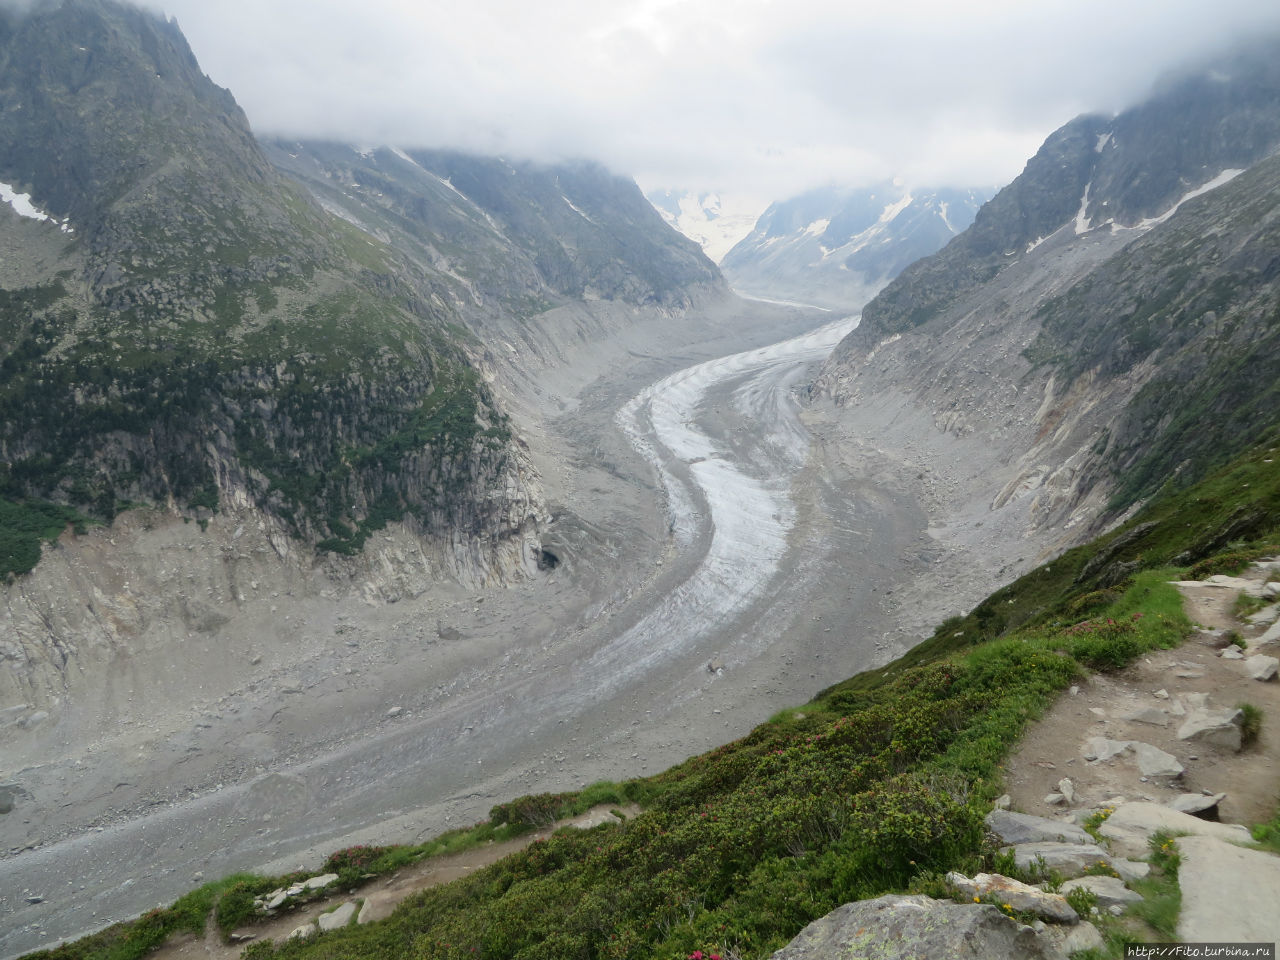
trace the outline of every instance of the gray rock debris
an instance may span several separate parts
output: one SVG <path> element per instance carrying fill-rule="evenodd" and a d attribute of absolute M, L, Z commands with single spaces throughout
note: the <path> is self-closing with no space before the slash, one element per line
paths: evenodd
<path fill-rule="evenodd" d="M 985 819 L 987 827 L 1008 845 L 1043 841 L 1084 844 L 1093 842 L 1093 838 L 1078 825 L 1055 820 L 1002 810 L 992 810 Z"/>
<path fill-rule="evenodd" d="M 790 944 L 773 954 L 771 960 L 829 960 L 834 957 L 875 957 L 881 960 L 903 960 L 921 957 L 945 957 L 951 960 L 1065 960 L 1071 950 L 1085 949 L 1080 945 L 1089 940 L 1087 929 L 1073 935 L 1051 925 L 1027 927 L 1004 915 L 998 907 L 985 904 L 959 904 L 919 895 L 910 896 L 892 895 L 844 905 L 804 928 Z M 1067 929 L 1072 931 L 1092 925 L 1080 924 Z"/>
<path fill-rule="evenodd" d="M 1077 923 L 1080 917 L 1062 895 L 1047 892 L 1003 875 L 980 873 L 971 878 L 957 872 L 949 872 L 946 877 L 946 884 L 957 893 L 959 900 L 968 901 L 978 898 L 989 898 L 998 904 L 1007 904 L 1016 912 L 1031 912 L 1042 919 L 1058 923 Z"/>
<path fill-rule="evenodd" d="M 1240 648 L 1234 645 L 1230 645 L 1222 650 L 1220 657 L 1227 660 L 1244 660 L 1244 655 Z"/>

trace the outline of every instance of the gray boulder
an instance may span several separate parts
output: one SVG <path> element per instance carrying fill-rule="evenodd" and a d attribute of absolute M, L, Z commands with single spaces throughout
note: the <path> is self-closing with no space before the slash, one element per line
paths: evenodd
<path fill-rule="evenodd" d="M 1012 850 L 1018 870 L 1030 872 L 1040 870 L 1057 873 L 1067 878 L 1082 876 L 1087 869 L 1100 863 L 1111 867 L 1111 857 L 1095 843 L 1081 844 L 1047 842 L 1031 842 L 1016 845 L 1001 851 Z"/>
<path fill-rule="evenodd" d="M 971 879 L 957 872 L 951 872 L 946 875 L 946 884 L 958 894 L 958 899 L 969 901 L 979 897 L 992 900 L 1000 904 L 1008 904 L 1015 912 L 1031 912 L 1042 919 L 1058 923 L 1077 923 L 1079 916 L 1062 895 L 1047 892 L 1003 875 L 980 873 Z"/>
<path fill-rule="evenodd" d="M 1185 770 L 1175 757 L 1152 745 L 1141 742 L 1133 741 L 1130 746 L 1142 775 L 1150 777 L 1179 777 Z"/>
<path fill-rule="evenodd" d="M 1065 956 L 1055 942 L 1033 928 L 1021 925 L 994 906 L 985 904 L 960 904 L 919 896 L 891 895 L 844 905 L 804 928 L 791 943 L 772 955 L 772 960 L 826 960 L 857 957 L 893 960 L 927 957 L 945 957 L 949 960 L 1047 960 Z"/>
<path fill-rule="evenodd" d="M 335 873 L 329 873 L 309 878 L 303 882 L 302 886 L 305 890 L 312 891 L 319 890 L 335 882 L 339 879 L 339 875 Z"/>
<path fill-rule="evenodd" d="M 1167 804 L 1172 809 L 1206 819 L 1217 820 L 1217 807 L 1226 797 L 1225 793 L 1207 795 L 1200 793 L 1185 793 L 1175 798 Z"/>
<path fill-rule="evenodd" d="M 1126 804 L 1116 809 L 1099 827 L 1099 832 L 1111 842 L 1112 849 L 1124 856 L 1143 858 L 1150 854 L 1148 839 L 1158 831 L 1174 834 L 1214 837 L 1228 842 L 1249 843 L 1252 839 L 1250 832 L 1243 826 L 1210 822 L 1156 803 L 1138 801 Z"/>
<path fill-rule="evenodd" d="M 985 822 L 988 828 L 1009 845 L 1043 841 L 1084 844 L 1094 841 L 1081 827 L 1074 824 L 1010 811 L 994 810 L 987 815 Z"/>
<path fill-rule="evenodd" d="M 1178 877 L 1182 895 L 1182 905 L 1177 924 L 1178 938 L 1185 941 L 1274 943 L 1280 940 L 1280 912 L 1275 908 L 1280 892 L 1280 858 L 1261 851 L 1242 848 L 1220 838 L 1185 837 L 1176 840 L 1182 859 Z"/>
<path fill-rule="evenodd" d="M 321 915 L 318 920 L 320 930 L 327 931 L 338 929 L 347 926 L 355 915 L 357 910 L 356 904 L 352 902 L 345 902 L 334 910 Z"/>
<path fill-rule="evenodd" d="M 1241 729 L 1243 721 L 1243 712 L 1238 709 L 1215 710 L 1207 709 L 1193 709 L 1178 729 L 1178 739 L 1205 743 L 1236 751 L 1241 749 Z"/>
<path fill-rule="evenodd" d="M 1256 655 L 1245 659 L 1244 665 L 1253 679 L 1265 682 L 1275 678 L 1280 667 L 1280 658 L 1263 655 Z"/>

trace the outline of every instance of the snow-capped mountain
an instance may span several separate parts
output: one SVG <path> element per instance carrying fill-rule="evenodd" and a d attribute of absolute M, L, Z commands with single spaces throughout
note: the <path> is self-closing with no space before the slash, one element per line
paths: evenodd
<path fill-rule="evenodd" d="M 898 183 L 884 183 L 869 189 L 821 188 L 769 206 L 750 233 L 722 259 L 722 271 L 740 293 L 857 309 L 911 263 L 940 249 L 954 236 L 967 228 L 990 193 L 980 190 L 912 190 Z"/>
<path fill-rule="evenodd" d="M 714 192 L 701 193 L 666 191 L 653 191 L 646 195 L 651 204 L 658 210 L 669 225 L 701 245 L 707 257 L 717 263 L 741 240 L 753 229 L 760 210 L 758 205 L 727 199 Z"/>

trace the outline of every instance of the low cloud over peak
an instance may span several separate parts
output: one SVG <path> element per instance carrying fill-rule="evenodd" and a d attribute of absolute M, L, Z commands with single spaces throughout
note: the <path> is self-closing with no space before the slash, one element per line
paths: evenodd
<path fill-rule="evenodd" d="M 1007 182 L 1048 132 L 1079 111 L 1118 109 L 1141 96 L 1161 72 L 1248 35 L 1280 28 L 1280 8 L 1253 0 L 1224 0 L 1210 9 L 1198 0 L 1119 3 L 1094 0 L 952 4 L 933 0 L 849 3 L 836 0 L 628 0 L 624 2 L 479 0 L 465 5 L 383 0 L 272 0 L 164 0 L 163 11 L 177 17 L 207 72 L 237 96 L 258 132 L 464 149 L 540 159 L 586 156 L 640 179 L 646 186 L 703 187 L 773 199 L 822 182 L 869 182 L 900 174 L 919 182 L 960 185 Z"/>

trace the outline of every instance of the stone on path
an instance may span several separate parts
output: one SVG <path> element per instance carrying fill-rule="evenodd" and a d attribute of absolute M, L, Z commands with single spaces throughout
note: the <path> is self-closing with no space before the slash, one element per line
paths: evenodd
<path fill-rule="evenodd" d="M 1230 645 L 1221 651 L 1220 658 L 1230 660 L 1244 660 L 1244 653 L 1236 645 Z"/>
<path fill-rule="evenodd" d="M 1275 657 L 1260 655 L 1255 655 L 1245 660 L 1244 665 L 1253 679 L 1264 682 L 1275 678 L 1280 667 L 1280 660 Z"/>
<path fill-rule="evenodd" d="M 1152 745 L 1137 741 L 1118 741 L 1100 737 L 1093 737 L 1088 740 L 1082 750 L 1082 756 L 1087 760 L 1102 762 L 1127 754 L 1132 754 L 1142 774 L 1149 777 L 1177 777 L 1183 773 L 1184 769 L 1175 757 Z"/>
<path fill-rule="evenodd" d="M 1242 826 L 1207 821 L 1156 803 L 1135 800 L 1118 808 L 1098 827 L 1101 835 L 1111 841 L 1111 849 L 1123 856 L 1142 858 L 1149 856 L 1149 838 L 1159 830 L 1171 834 L 1184 833 L 1196 836 L 1210 836 L 1229 842 L 1249 843 L 1253 840 L 1248 830 Z"/>
<path fill-rule="evenodd" d="M 1050 925 L 1024 926 L 989 904 L 959 904 L 919 895 L 891 895 L 844 905 L 805 927 L 790 944 L 773 954 L 771 960 L 828 960 L 833 957 L 875 957 L 879 960 L 900 960 L 923 957 L 945 957 L 951 960 L 1065 960 L 1070 952 L 1094 945 L 1087 931 L 1096 929 L 1084 923 L 1065 928 Z"/>
<path fill-rule="evenodd" d="M 1101 909 L 1106 909 L 1114 905 L 1122 906 L 1144 900 L 1142 896 L 1126 887 L 1123 879 L 1107 876 L 1088 876 L 1066 881 L 1062 886 L 1063 896 L 1078 888 L 1089 890 L 1097 896 L 1097 906 Z"/>
<path fill-rule="evenodd" d="M 1150 777 L 1179 777 L 1185 770 L 1175 757 L 1152 745 L 1137 741 L 1133 741 L 1130 745 L 1142 775 Z"/>
<path fill-rule="evenodd" d="M 946 884 L 958 893 L 961 900 L 968 901 L 978 897 L 991 900 L 999 904 L 1007 904 L 1016 912 L 1031 912 L 1043 919 L 1058 923 L 1076 923 L 1080 917 L 1062 895 L 1046 892 L 1038 888 L 999 874 L 980 873 L 971 879 L 960 873 L 951 872 L 946 875 Z"/>
<path fill-rule="evenodd" d="M 1069 778 L 1063 778 L 1057 783 L 1058 791 L 1064 798 L 1067 804 L 1073 804 L 1076 796 L 1073 781 Z"/>
<path fill-rule="evenodd" d="M 994 810 L 986 816 L 986 826 L 1008 845 L 1041 841 L 1053 841 L 1065 843 L 1092 843 L 1093 839 L 1087 832 L 1075 824 L 1019 813 L 1001 810 Z"/>
<path fill-rule="evenodd" d="M 1202 942 L 1280 942 L 1280 912 L 1275 908 L 1280 899 L 1280 858 L 1260 851 L 1241 848 L 1215 837 L 1188 837 L 1177 840 L 1182 859 L 1178 875 L 1183 900 L 1176 930 L 1180 940 Z"/>
<path fill-rule="evenodd" d="M 318 929 L 313 922 L 309 922 L 294 929 L 289 935 L 288 939 L 308 939 L 314 936 L 318 933 Z"/>
<path fill-rule="evenodd" d="M 1066 801 L 1066 797 L 1061 793 L 1056 792 L 1046 795 L 1043 799 L 1044 804 L 1053 806 L 1064 804 Z"/>
<path fill-rule="evenodd" d="M 357 920 L 357 924 L 362 925 L 366 924 L 374 920 L 374 911 L 373 900 L 367 897 L 363 902 Z"/>
<path fill-rule="evenodd" d="M 320 930 L 327 931 L 338 929 L 347 926 L 356 913 L 358 907 L 352 902 L 345 902 L 334 910 L 321 915 L 318 920 Z"/>
<path fill-rule="evenodd" d="M 1171 808 L 1178 811 L 1196 816 L 1212 812 L 1213 816 L 1200 817 L 1204 819 L 1216 819 L 1216 808 L 1226 797 L 1226 793 L 1220 793 L 1208 795 L 1201 793 L 1185 793 L 1175 798 L 1167 804 Z"/>
<path fill-rule="evenodd" d="M 1008 811 L 1012 803 L 1012 799 L 1010 795 L 1006 793 L 997 798 L 994 803 L 995 810 Z"/>
<path fill-rule="evenodd" d="M 1160 726 L 1166 726 L 1169 722 L 1169 717 L 1165 711 L 1155 706 L 1144 706 L 1129 712 L 1121 717 L 1122 719 Z"/>
<path fill-rule="evenodd" d="M 306 890 L 319 890 L 331 884 L 339 879 L 339 875 L 335 873 L 329 873 L 310 878 L 302 883 L 302 887 Z"/>
<path fill-rule="evenodd" d="M 1008 848 L 1002 848 L 1002 852 L 1012 849 L 1018 870 L 1034 873 L 1039 870 L 1058 873 L 1067 878 L 1082 876 L 1090 867 L 1100 864 L 1111 867 L 1111 859 L 1105 851 L 1095 844 L 1061 843 L 1045 841 L 1018 844 Z"/>
<path fill-rule="evenodd" d="M 1177 736 L 1180 740 L 1202 742 L 1237 751 L 1241 749 L 1241 731 L 1243 720 L 1243 712 L 1236 708 L 1216 710 L 1194 707 L 1179 728 Z"/>

